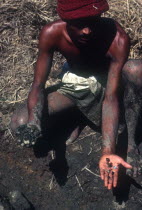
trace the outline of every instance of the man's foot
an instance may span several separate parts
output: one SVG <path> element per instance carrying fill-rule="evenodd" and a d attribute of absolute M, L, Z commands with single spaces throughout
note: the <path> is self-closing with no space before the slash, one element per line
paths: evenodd
<path fill-rule="evenodd" d="M 78 137 L 81 131 L 80 130 L 79 126 L 77 126 L 73 131 L 70 136 L 67 140 L 66 143 L 66 145 L 69 145 L 73 143 Z"/>
<path fill-rule="evenodd" d="M 124 124 L 120 124 L 118 130 L 118 134 L 122 134 L 126 128 L 126 124 L 122 123 Z"/>
<path fill-rule="evenodd" d="M 79 136 L 81 132 L 85 126 L 85 124 L 79 124 L 72 132 L 68 139 L 67 138 L 66 144 L 67 146 L 73 143 Z"/>
<path fill-rule="evenodd" d="M 142 165 L 140 156 L 139 151 L 137 147 L 134 148 L 130 150 L 128 150 L 127 157 L 127 162 L 131 165 L 132 165 L 133 168 L 132 169 L 128 169 L 126 170 L 126 174 L 132 177 L 137 177 L 137 176 L 142 174 Z"/>

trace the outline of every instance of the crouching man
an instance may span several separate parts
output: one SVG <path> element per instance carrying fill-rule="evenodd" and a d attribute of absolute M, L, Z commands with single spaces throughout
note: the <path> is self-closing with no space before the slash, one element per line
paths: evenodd
<path fill-rule="evenodd" d="M 23 144 L 34 145 L 36 138 L 41 134 L 41 124 L 42 112 L 45 100 L 47 100 L 44 96 L 45 83 L 47 80 L 51 69 L 54 52 L 57 51 L 61 53 L 66 59 L 62 76 L 62 85 L 57 91 L 49 94 L 48 97 L 48 106 L 47 108 L 50 116 L 54 115 L 66 109 L 77 106 L 78 108 L 86 117 L 97 125 L 102 124 L 102 135 L 103 139 L 102 156 L 99 163 L 101 177 L 106 187 L 110 189 L 117 186 L 119 167 L 122 164 L 125 168 L 132 169 L 131 165 L 127 163 L 120 157 L 115 154 L 116 140 L 118 132 L 119 114 L 119 89 L 122 72 L 124 71 L 126 76 L 128 75 L 131 70 L 130 65 L 126 63 L 129 53 L 130 44 L 129 41 L 129 37 L 118 23 L 112 19 L 101 17 L 101 14 L 109 9 L 108 4 L 106 0 L 81 0 L 83 1 L 75 0 L 58 0 L 58 13 L 61 19 L 44 26 L 40 34 L 39 43 L 39 55 L 36 65 L 32 87 L 28 97 L 27 108 L 24 107 L 26 115 L 21 122 L 22 114 L 18 116 L 13 115 L 11 122 L 11 127 L 16 130 L 17 134 L 21 133 Z M 125 63 L 126 68 L 123 69 Z"/>

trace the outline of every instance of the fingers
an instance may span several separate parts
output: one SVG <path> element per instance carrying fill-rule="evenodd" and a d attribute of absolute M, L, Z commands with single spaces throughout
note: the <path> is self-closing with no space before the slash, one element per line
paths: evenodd
<path fill-rule="evenodd" d="M 101 178 L 103 181 L 105 177 L 105 173 L 104 172 L 106 171 L 102 170 L 100 172 Z"/>
<path fill-rule="evenodd" d="M 122 159 L 121 158 L 121 163 L 125 168 L 132 169 L 132 166 L 126 162 Z"/>
<path fill-rule="evenodd" d="M 108 179 L 108 186 L 107 187 L 109 190 L 112 189 L 113 183 L 113 173 L 112 170 L 109 174 Z"/>
<path fill-rule="evenodd" d="M 115 171 L 115 172 L 111 170 L 110 172 L 106 171 L 105 170 L 104 182 L 104 186 L 108 188 L 109 190 L 113 188 L 111 187 L 116 187 L 117 186 L 118 178 L 118 170 Z"/>
<path fill-rule="evenodd" d="M 104 186 L 108 188 L 109 190 L 113 188 L 111 187 L 115 187 L 117 186 L 118 178 L 118 174 L 119 168 L 117 167 L 118 168 L 111 170 L 113 169 L 104 170 L 106 169 L 100 169 L 100 171 L 101 179 L 104 180 Z"/>
<path fill-rule="evenodd" d="M 104 184 L 105 187 L 108 187 L 109 174 L 109 170 L 107 171 L 105 171 Z"/>
<path fill-rule="evenodd" d="M 100 175 L 102 180 L 104 180 L 105 174 L 105 170 L 101 169 L 100 170 Z"/>
<path fill-rule="evenodd" d="M 117 186 L 118 178 L 118 170 L 117 168 L 114 172 L 113 170 L 113 187 L 116 187 Z"/>

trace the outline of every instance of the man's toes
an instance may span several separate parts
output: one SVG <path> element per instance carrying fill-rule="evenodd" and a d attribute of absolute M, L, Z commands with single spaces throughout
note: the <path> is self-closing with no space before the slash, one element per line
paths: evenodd
<path fill-rule="evenodd" d="M 20 143 L 23 141 L 20 139 L 18 139 L 17 142 Z"/>
<path fill-rule="evenodd" d="M 73 143 L 76 139 L 70 137 L 66 142 L 66 144 L 67 146 Z"/>
<path fill-rule="evenodd" d="M 126 174 L 131 177 L 133 176 L 133 169 L 126 169 Z"/>
<path fill-rule="evenodd" d="M 142 168 L 140 167 L 135 167 L 134 165 L 133 169 L 126 169 L 126 173 L 128 176 L 136 178 L 138 175 L 142 175 Z"/>
<path fill-rule="evenodd" d="M 138 175 L 142 175 L 142 167 L 139 167 L 138 170 Z"/>
<path fill-rule="evenodd" d="M 69 145 L 73 143 L 78 137 L 81 131 L 80 127 L 78 125 L 72 132 L 69 138 L 68 139 L 67 138 L 66 145 Z"/>
<path fill-rule="evenodd" d="M 138 175 L 138 167 L 133 167 L 133 176 L 135 179 Z"/>

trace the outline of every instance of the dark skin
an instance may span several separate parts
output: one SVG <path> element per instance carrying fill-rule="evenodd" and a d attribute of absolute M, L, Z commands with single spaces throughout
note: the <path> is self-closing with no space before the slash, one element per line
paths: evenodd
<path fill-rule="evenodd" d="M 70 66 L 76 66 L 80 65 L 82 70 L 74 71 L 75 74 L 86 77 L 101 73 L 100 71 L 104 71 L 104 68 L 98 68 L 103 64 L 107 63 L 108 68 L 105 68 L 105 71 L 108 71 L 108 75 L 104 99 L 102 109 L 102 129 L 103 143 L 102 156 L 99 163 L 100 173 L 102 180 L 104 180 L 104 185 L 109 189 L 117 186 L 119 166 L 120 164 L 127 168 L 132 168 L 132 166 L 127 163 L 120 157 L 115 154 L 115 147 L 117 135 L 119 119 L 119 105 L 118 88 L 123 67 L 128 58 L 129 50 L 129 39 L 127 35 L 119 24 L 110 19 L 97 17 L 89 18 L 66 22 L 59 20 L 47 25 L 42 29 L 39 40 L 39 54 L 37 62 L 32 87 L 28 99 L 28 123 L 37 124 L 40 128 L 41 113 L 43 106 L 43 92 L 45 84 L 51 69 L 54 51 L 59 51 L 66 59 Z M 57 92 L 56 92 L 48 96 L 49 100 L 48 108 L 50 113 L 54 113 L 62 111 L 64 109 L 74 106 L 74 103 L 69 99 Z M 89 66 L 91 71 L 85 69 Z M 37 105 L 38 107 L 38 115 L 37 112 Z M 99 71 L 95 69 L 100 69 Z"/>
<path fill-rule="evenodd" d="M 136 136 L 137 133 L 139 133 L 137 129 L 139 124 L 139 117 L 141 116 L 142 98 L 142 60 L 140 59 L 135 60 L 131 59 L 125 65 L 123 69 L 123 79 L 125 83 L 125 92 L 124 99 L 125 113 L 125 117 L 127 125 L 128 137 L 127 160 L 133 167 L 133 171 L 128 169 L 126 171 L 129 176 L 138 177 L 136 176 L 141 175 L 142 171 L 141 156 L 140 142 L 138 142 L 138 140 Z"/>

